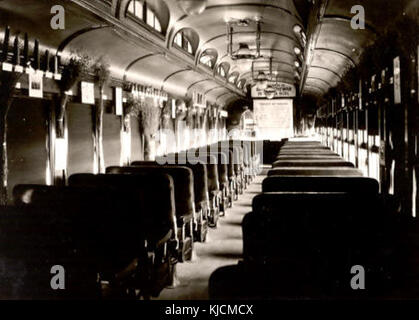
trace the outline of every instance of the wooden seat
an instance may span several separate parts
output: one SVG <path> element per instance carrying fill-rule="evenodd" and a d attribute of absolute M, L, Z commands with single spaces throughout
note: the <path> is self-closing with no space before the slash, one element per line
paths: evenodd
<path fill-rule="evenodd" d="M 286 168 L 274 168 L 268 171 L 268 176 L 283 175 L 296 175 L 317 176 L 362 176 L 362 172 L 360 170 L 348 167 L 332 167 L 334 168 L 328 167 L 290 167 Z"/>
<path fill-rule="evenodd" d="M 195 217 L 195 205 L 194 192 L 193 173 L 191 169 L 184 167 L 169 165 L 164 166 L 160 165 L 153 166 L 153 165 L 148 164 L 143 166 L 117 167 L 108 167 L 105 172 L 112 174 L 145 174 L 149 175 L 158 174 L 169 174 L 173 179 L 175 188 L 174 188 L 179 244 L 179 260 L 180 262 L 191 260 L 193 247 L 193 229 L 196 222 Z"/>
<path fill-rule="evenodd" d="M 337 192 L 360 193 L 365 193 L 375 195 L 379 193 L 379 185 L 377 180 L 371 178 L 363 177 L 339 176 L 271 176 L 264 179 L 262 185 L 262 192 Z"/>
<path fill-rule="evenodd" d="M 336 160 L 332 160 L 328 159 L 329 160 L 317 159 L 300 159 L 296 160 L 278 160 L 273 163 L 273 168 L 286 167 L 345 167 L 354 168 L 354 164 L 340 159 Z"/>

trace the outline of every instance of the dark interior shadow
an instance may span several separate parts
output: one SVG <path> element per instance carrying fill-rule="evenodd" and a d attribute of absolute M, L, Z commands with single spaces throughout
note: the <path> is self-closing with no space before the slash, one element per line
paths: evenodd
<path fill-rule="evenodd" d="M 241 204 L 236 204 L 236 206 L 243 207 L 252 207 L 252 204 L 250 203 L 239 203 Z"/>
<path fill-rule="evenodd" d="M 241 228 L 242 224 L 242 221 L 241 220 L 239 221 L 226 221 L 222 223 L 225 224 L 233 226 L 240 226 Z"/>
<path fill-rule="evenodd" d="M 235 253 L 231 253 L 225 252 L 227 253 L 212 253 L 209 255 L 215 258 L 228 259 L 236 259 L 238 260 L 243 258 L 242 254 Z"/>

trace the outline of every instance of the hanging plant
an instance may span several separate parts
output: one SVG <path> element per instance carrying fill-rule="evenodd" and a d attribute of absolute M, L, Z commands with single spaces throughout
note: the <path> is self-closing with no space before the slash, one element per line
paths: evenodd
<path fill-rule="evenodd" d="M 93 70 L 94 74 L 95 82 L 99 87 L 104 87 L 108 82 L 110 78 L 110 66 L 103 56 L 102 56 L 95 61 L 93 65 Z"/>
<path fill-rule="evenodd" d="M 139 123 L 139 128 L 142 133 L 152 136 L 156 134 L 159 128 L 160 122 L 161 109 L 154 105 L 154 99 L 148 98 L 143 99 L 134 97 L 133 95 L 128 95 L 127 102 L 124 106 L 124 114 L 128 116 L 133 116 L 137 118 Z"/>
<path fill-rule="evenodd" d="M 169 129 L 171 126 L 171 108 L 170 104 L 166 101 L 164 102 L 163 103 L 163 107 L 161 110 L 161 125 L 163 129 Z"/>
<path fill-rule="evenodd" d="M 68 95 L 64 93 L 71 89 L 74 85 L 80 81 L 89 74 L 92 66 L 92 61 L 87 54 L 82 54 L 74 53 L 68 63 L 64 68 L 62 72 L 62 78 L 58 83 L 60 90 L 60 101 L 58 107 L 56 119 L 57 123 L 56 129 L 58 138 L 62 138 L 64 135 L 64 124 L 63 126 L 64 117 L 68 100 Z"/>
<path fill-rule="evenodd" d="M 187 115 L 187 109 L 186 105 L 184 101 L 180 99 L 177 99 L 175 103 L 176 105 L 176 119 L 177 121 L 181 121 L 184 120 Z"/>
<path fill-rule="evenodd" d="M 103 147 L 103 124 L 104 104 L 103 100 L 104 88 L 108 82 L 110 77 L 110 65 L 105 61 L 103 57 L 101 57 L 97 60 L 96 60 L 93 66 L 93 70 L 95 82 L 99 89 L 99 104 L 95 108 L 94 135 L 95 154 L 97 155 L 98 166 L 100 174 L 105 172 L 104 154 Z"/>
<path fill-rule="evenodd" d="M 187 126 L 191 129 L 193 128 L 194 122 L 194 108 L 193 106 L 189 106 L 187 110 L 186 123 Z"/>
<path fill-rule="evenodd" d="M 131 116 L 138 117 L 138 110 L 136 102 L 138 100 L 134 98 L 132 94 L 128 94 L 127 97 L 127 101 L 123 105 L 124 116 Z"/>
<path fill-rule="evenodd" d="M 128 132 L 130 127 L 130 116 L 138 117 L 137 116 L 135 113 L 134 108 L 135 101 L 132 94 L 128 94 L 127 97 L 127 99 L 125 103 L 123 103 L 123 130 L 126 132 Z"/>
<path fill-rule="evenodd" d="M 158 131 L 160 123 L 160 117 L 161 109 L 154 104 L 154 98 L 146 98 L 144 99 L 140 99 L 137 101 L 135 109 L 138 110 L 138 114 L 139 128 L 143 135 L 144 139 L 144 160 L 154 160 L 153 150 L 152 146 L 155 141 L 155 136 Z"/>
<path fill-rule="evenodd" d="M 161 111 L 154 103 L 154 99 L 150 98 L 145 98 L 145 100 L 140 100 L 138 105 L 139 107 L 138 113 L 138 117 L 140 129 L 144 134 L 153 137 L 157 132 L 159 128 L 160 122 L 160 115 Z"/>
<path fill-rule="evenodd" d="M 1 163 L 0 176 L 1 183 L 0 188 L 0 205 L 6 205 L 8 201 L 7 187 L 8 181 L 8 167 L 7 144 L 7 133 L 8 129 L 7 124 L 7 116 L 13 101 L 14 95 L 16 89 L 16 85 L 20 78 L 23 73 L 9 72 L 0 72 L 0 129 L 1 135 L 0 133 L 1 154 L 0 159 Z"/>

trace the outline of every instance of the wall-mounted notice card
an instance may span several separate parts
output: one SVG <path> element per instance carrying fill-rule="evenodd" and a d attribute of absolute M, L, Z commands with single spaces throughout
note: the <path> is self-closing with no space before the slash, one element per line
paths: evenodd
<path fill-rule="evenodd" d="M 116 87 L 115 90 L 115 111 L 116 115 L 121 116 L 123 115 L 123 103 L 122 88 L 118 87 Z"/>
<path fill-rule="evenodd" d="M 43 72 L 41 71 L 36 71 L 29 73 L 29 96 L 32 97 L 39 98 L 43 98 Z"/>
<path fill-rule="evenodd" d="M 81 102 L 84 104 L 95 104 L 94 89 L 94 84 L 89 82 L 81 82 Z"/>

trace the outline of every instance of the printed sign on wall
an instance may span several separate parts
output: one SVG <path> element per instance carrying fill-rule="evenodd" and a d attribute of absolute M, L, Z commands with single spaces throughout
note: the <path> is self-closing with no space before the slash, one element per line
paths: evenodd
<path fill-rule="evenodd" d="M 94 89 L 94 84 L 89 82 L 86 82 L 82 81 L 81 84 L 81 102 L 84 104 L 95 104 Z"/>
<path fill-rule="evenodd" d="M 285 83 L 279 83 L 275 85 L 276 88 L 276 92 L 274 98 L 289 98 L 296 97 L 296 89 L 294 85 L 292 85 Z M 256 86 L 252 86 L 251 92 L 252 98 L 266 98 L 266 95 L 264 89 L 260 89 Z"/>
<path fill-rule="evenodd" d="M 29 73 L 29 96 L 32 97 L 39 98 L 43 98 L 43 72 L 41 71 L 33 71 Z"/>
<path fill-rule="evenodd" d="M 115 111 L 116 115 L 121 116 L 123 115 L 123 103 L 122 88 L 118 87 L 116 87 L 115 90 Z"/>
<path fill-rule="evenodd" d="M 293 99 L 279 99 L 277 100 L 254 100 L 254 117 L 258 132 L 258 138 L 263 139 L 278 140 L 293 136 Z"/>

